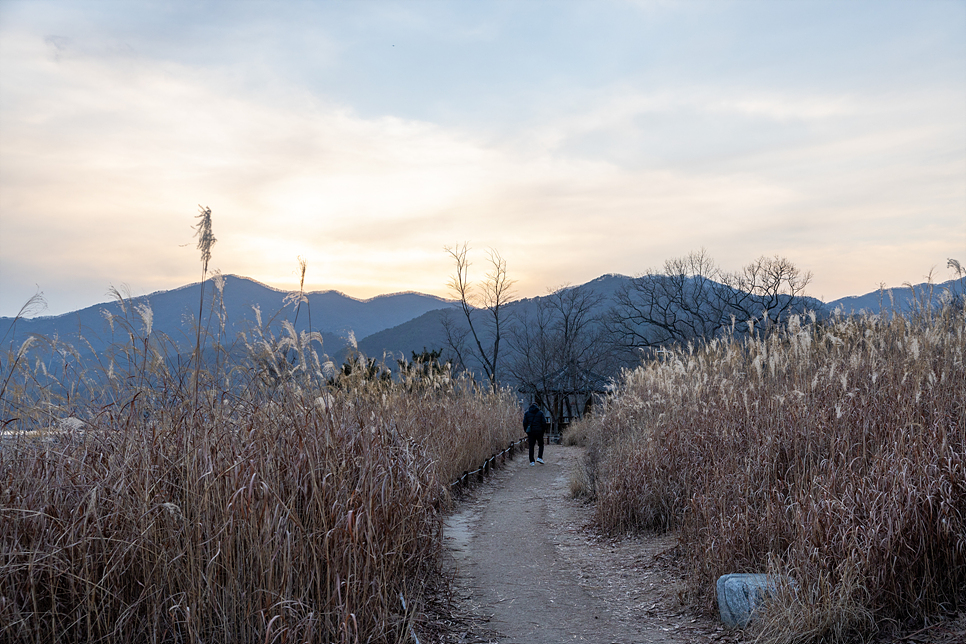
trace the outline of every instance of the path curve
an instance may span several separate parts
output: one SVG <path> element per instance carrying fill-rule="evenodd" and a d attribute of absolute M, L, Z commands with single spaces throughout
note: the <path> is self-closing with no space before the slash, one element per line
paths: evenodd
<path fill-rule="evenodd" d="M 569 475 L 583 451 L 579 448 L 552 445 L 545 450 L 546 465 L 528 466 L 525 452 L 508 463 L 458 505 L 446 522 L 446 541 L 456 569 L 456 589 L 465 610 L 487 621 L 486 635 L 464 633 L 462 641 L 491 641 L 503 644 L 559 644 L 563 642 L 594 642 L 600 644 L 702 643 L 733 640 L 717 622 L 682 605 L 678 597 L 681 582 L 667 563 L 675 544 L 674 537 L 630 537 L 618 540 L 601 539 L 589 527 L 591 507 L 569 497 Z"/>

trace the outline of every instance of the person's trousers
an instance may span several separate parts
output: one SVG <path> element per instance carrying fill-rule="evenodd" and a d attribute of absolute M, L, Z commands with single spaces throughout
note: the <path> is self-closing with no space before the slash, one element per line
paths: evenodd
<path fill-rule="evenodd" d="M 539 445 L 538 457 L 542 459 L 544 448 L 543 433 L 531 432 L 533 433 L 528 434 L 529 460 L 532 464 L 534 461 L 534 449 L 535 443 Z"/>

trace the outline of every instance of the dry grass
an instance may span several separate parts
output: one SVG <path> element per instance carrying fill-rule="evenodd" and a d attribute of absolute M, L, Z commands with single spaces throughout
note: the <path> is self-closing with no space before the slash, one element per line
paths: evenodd
<path fill-rule="evenodd" d="M 836 318 L 824 323 L 794 319 L 787 329 L 763 339 L 715 341 L 704 347 L 672 351 L 626 374 L 619 394 L 581 431 L 593 433 L 584 487 L 597 498 L 596 521 L 607 531 L 678 529 L 688 563 L 691 596 L 713 610 L 715 579 L 725 573 L 770 571 L 796 579 L 801 590 L 776 602 L 762 633 L 771 641 L 841 641 L 855 634 L 869 634 L 883 620 L 920 621 L 943 611 L 962 610 L 966 597 L 966 419 L 964 412 L 966 318 L 961 304 L 907 318 Z"/>
<path fill-rule="evenodd" d="M 166 341 L 151 334 L 149 309 L 112 321 L 122 341 L 101 359 L 101 372 L 79 371 L 76 351 L 59 343 L 43 354 L 2 356 L 0 375 L 6 385 L 0 403 L 6 437 L 0 444 L 0 640 L 8 642 L 403 642 L 419 619 L 423 582 L 438 581 L 442 505 L 448 502 L 448 481 L 519 435 L 519 410 L 505 393 L 490 394 L 447 374 L 402 385 L 348 378 L 337 387 L 326 386 L 326 369 L 314 352 L 318 336 L 288 334 L 278 339 L 259 329 L 243 351 L 219 348 L 209 352 L 195 404 L 193 365 L 168 357 Z M 70 415 L 87 423 L 37 436 Z"/>

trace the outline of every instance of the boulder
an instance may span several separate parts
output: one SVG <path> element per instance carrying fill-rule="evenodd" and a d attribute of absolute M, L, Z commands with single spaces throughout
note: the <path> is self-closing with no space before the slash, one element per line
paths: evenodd
<path fill-rule="evenodd" d="M 720 577 L 717 581 L 717 596 L 720 615 L 722 622 L 729 628 L 745 628 L 754 615 L 755 611 L 769 598 L 777 595 L 781 578 L 773 575 L 763 574 L 728 574 Z"/>

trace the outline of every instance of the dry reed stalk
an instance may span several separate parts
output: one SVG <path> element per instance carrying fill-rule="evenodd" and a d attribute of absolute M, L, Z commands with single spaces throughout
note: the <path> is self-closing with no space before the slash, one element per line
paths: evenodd
<path fill-rule="evenodd" d="M 195 367 L 193 381 L 193 404 L 197 408 L 198 400 L 198 391 L 202 357 L 201 352 L 202 318 L 204 299 L 204 288 L 208 267 L 211 257 L 211 248 L 217 241 L 213 234 L 211 216 L 211 209 L 199 206 L 200 212 L 198 216 L 199 222 L 195 228 L 198 239 L 198 248 L 201 252 L 202 270 L 201 280 L 199 286 L 199 310 L 197 322 L 195 355 L 194 353 Z"/>

